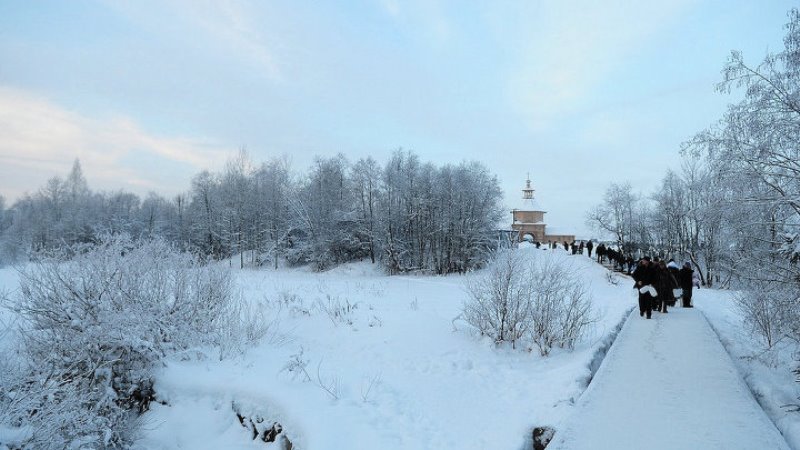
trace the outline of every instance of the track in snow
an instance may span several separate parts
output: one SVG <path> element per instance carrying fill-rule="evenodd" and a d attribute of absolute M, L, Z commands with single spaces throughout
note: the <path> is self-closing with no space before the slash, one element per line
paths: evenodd
<path fill-rule="evenodd" d="M 590 385 L 580 399 L 573 414 L 556 434 L 548 449 L 646 449 L 650 450 L 715 449 L 788 449 L 786 442 L 755 400 L 710 326 L 699 311 L 693 309 L 673 308 L 667 315 L 654 312 L 651 321 L 638 316 L 638 307 L 632 313 Z"/>

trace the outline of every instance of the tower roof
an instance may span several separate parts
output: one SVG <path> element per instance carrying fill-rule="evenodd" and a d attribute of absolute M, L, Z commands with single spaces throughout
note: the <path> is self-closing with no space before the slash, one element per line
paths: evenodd
<path fill-rule="evenodd" d="M 523 211 L 529 211 L 546 212 L 540 203 L 534 197 L 529 199 L 524 199 L 519 203 L 515 209 Z"/>
<path fill-rule="evenodd" d="M 542 206 L 535 198 L 534 194 L 535 190 L 532 186 L 529 174 L 526 180 L 525 188 L 521 190 L 523 191 L 522 201 L 515 210 L 527 211 L 546 212 Z"/>

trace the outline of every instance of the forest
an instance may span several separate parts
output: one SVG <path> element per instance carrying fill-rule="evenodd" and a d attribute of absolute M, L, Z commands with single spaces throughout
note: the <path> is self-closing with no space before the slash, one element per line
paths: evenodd
<path fill-rule="evenodd" d="M 188 192 L 168 198 L 153 192 L 143 199 L 131 192 L 96 192 L 91 189 L 77 159 L 66 178 L 53 177 L 40 189 L 6 207 L 0 197 L 0 262 L 13 263 L 79 244 L 97 243 L 101 236 L 129 235 L 134 239 L 163 238 L 177 249 L 210 260 L 234 258 L 239 266 L 311 265 L 319 271 L 347 261 L 368 259 L 384 266 L 389 274 L 413 271 L 441 274 L 466 271 L 481 266 L 498 243 L 497 228 L 502 217 L 502 191 L 494 174 L 478 161 L 438 166 L 421 161 L 414 152 L 397 150 L 384 165 L 368 157 L 352 163 L 343 155 L 317 158 L 304 174 L 293 172 L 286 157 L 256 164 L 243 149 L 219 171 L 204 170 L 193 177 Z"/>

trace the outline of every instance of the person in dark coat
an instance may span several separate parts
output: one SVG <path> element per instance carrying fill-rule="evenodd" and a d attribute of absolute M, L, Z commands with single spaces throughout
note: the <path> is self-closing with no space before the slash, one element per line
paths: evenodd
<path fill-rule="evenodd" d="M 588 257 L 592 258 L 592 251 L 594 247 L 593 243 L 590 239 L 586 245 L 586 247 L 588 251 Z"/>
<path fill-rule="evenodd" d="M 609 263 L 613 263 L 615 256 L 615 251 L 613 248 L 609 247 L 604 247 L 603 253 L 605 257 L 608 261 Z"/>
<path fill-rule="evenodd" d="M 625 261 L 621 252 L 617 250 L 611 249 L 609 252 L 609 260 L 612 264 L 613 270 L 621 270 L 622 266 L 622 261 Z"/>
<path fill-rule="evenodd" d="M 674 305 L 675 301 L 673 291 L 677 286 L 665 263 L 662 259 L 656 266 L 656 277 L 655 285 L 658 296 L 657 300 L 658 306 L 657 311 L 664 313 L 668 313 L 667 309 L 668 305 Z"/>
<path fill-rule="evenodd" d="M 603 262 L 603 258 L 605 254 L 605 245 L 602 243 L 600 243 L 597 248 L 596 253 L 598 263 L 602 263 Z"/>
<path fill-rule="evenodd" d="M 675 289 L 681 288 L 679 281 L 679 271 L 680 269 L 673 259 L 670 259 L 666 266 L 670 276 L 669 281 L 672 287 L 673 293 Z M 674 294 L 670 297 L 672 301 L 669 306 L 674 306 L 677 299 Z"/>
<path fill-rule="evenodd" d="M 640 316 L 649 319 L 651 318 L 654 299 L 647 288 L 652 288 L 654 281 L 653 272 L 649 257 L 645 256 L 640 261 L 637 267 L 634 271 L 632 275 L 635 281 L 634 287 L 639 291 L 638 298 L 639 302 Z"/>
<path fill-rule="evenodd" d="M 684 263 L 684 267 L 680 269 L 678 278 L 680 286 L 683 291 L 682 300 L 683 307 L 692 307 L 691 301 L 693 285 L 693 274 L 694 272 L 689 261 Z"/>

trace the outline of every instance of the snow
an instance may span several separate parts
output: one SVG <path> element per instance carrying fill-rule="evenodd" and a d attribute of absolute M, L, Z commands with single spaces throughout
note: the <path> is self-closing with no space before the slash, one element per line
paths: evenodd
<path fill-rule="evenodd" d="M 556 433 L 553 449 L 613 448 L 618 449 L 683 449 L 714 448 L 718 449 L 753 448 L 789 449 L 785 441 L 755 400 L 723 347 L 700 311 L 673 307 L 667 314 L 654 313 L 652 320 L 639 317 L 638 310 L 634 311 L 564 429 Z"/>
<path fill-rule="evenodd" d="M 497 345 L 479 336 L 458 318 L 465 297 L 465 276 L 386 276 L 378 266 L 366 262 L 344 265 L 320 274 L 307 269 L 243 270 L 234 272 L 243 297 L 275 319 L 271 332 L 241 356 L 219 361 L 219 350 L 208 349 L 206 359 L 171 360 L 157 373 L 156 388 L 160 402 L 142 417 L 143 434 L 137 449 L 209 448 L 244 449 L 280 448 L 279 444 L 254 441 L 250 431 L 242 427 L 235 413 L 280 424 L 297 449 L 531 448 L 531 430 L 537 426 L 552 426 L 557 430 L 552 448 L 789 448 L 751 395 L 750 388 L 795 449 L 800 447 L 800 419 L 780 406 L 797 402 L 798 395 L 785 349 L 765 354 L 744 329 L 727 291 L 695 290 L 694 309 L 675 308 L 648 321 L 632 313 L 596 374 L 591 369 L 637 302 L 630 278 L 617 274 L 608 279 L 607 270 L 586 257 L 524 245 L 520 248 L 542 258 L 565 258 L 574 264 L 588 283 L 599 318 L 593 333 L 572 352 L 558 349 L 545 359 L 534 352 Z M 13 290 L 17 283 L 15 270 L 0 268 L 0 289 Z M 296 374 L 303 363 L 309 380 Z M 9 337 L 0 331 L 0 344 Z"/>
<path fill-rule="evenodd" d="M 528 211 L 533 211 L 546 212 L 546 211 L 538 200 L 534 198 L 528 199 L 523 199 L 521 203 L 513 210 Z"/>
<path fill-rule="evenodd" d="M 733 300 L 735 292 L 706 289 L 694 290 L 694 304 L 704 314 L 731 356 L 736 366 L 758 401 L 776 425 L 792 448 L 800 449 L 800 413 L 790 411 L 792 405 L 799 405 L 800 389 L 792 372 L 797 366 L 795 347 L 789 343 L 780 343 L 767 352 L 765 345 L 746 330 Z"/>
<path fill-rule="evenodd" d="M 0 299 L 5 295 L 11 295 L 17 289 L 18 283 L 18 272 L 14 269 L 10 267 L 2 267 L 0 270 Z M 13 318 L 11 314 L 7 309 L 0 307 L 0 354 L 7 349 L 11 344 L 11 335 L 10 330 L 13 325 Z"/>
<path fill-rule="evenodd" d="M 282 424 L 288 437 L 299 448 L 324 449 L 356 448 L 361 449 L 456 448 L 464 449 L 519 448 L 529 445 L 531 430 L 538 425 L 557 425 L 570 413 L 573 402 L 585 388 L 593 357 L 610 332 L 614 331 L 632 305 L 626 286 L 609 284 L 602 276 L 606 271 L 588 258 L 529 248 L 523 250 L 572 260 L 594 284 L 594 300 L 601 318 L 592 337 L 572 352 L 558 350 L 546 359 L 522 349 L 500 348 L 474 334 L 464 322 L 457 320 L 465 297 L 464 276 L 386 276 L 369 264 L 350 264 L 319 275 L 304 269 L 238 272 L 239 283 L 247 298 L 256 301 L 278 297 L 303 299 L 303 305 L 294 305 L 295 313 L 283 310 L 280 325 L 283 335 L 279 344 L 266 342 L 250 350 L 244 358 L 223 361 L 173 362 L 160 374 L 156 388 L 170 406 L 154 405 L 149 416 L 150 430 L 140 443 L 142 448 L 263 448 L 264 443 L 253 443 L 232 412 L 232 404 L 247 402 L 249 411 Z M 332 303 L 356 305 L 345 321 L 336 323 L 313 305 Z M 282 369 L 301 351 L 312 380 L 305 382 Z M 319 385 L 338 386 L 338 400 L 323 390 Z"/>
<path fill-rule="evenodd" d="M 31 436 L 30 435 L 34 432 L 31 428 L 26 426 L 18 428 L 14 427 L 10 427 L 0 424 L 0 450 L 6 450 L 10 446 L 18 446 Z"/>

